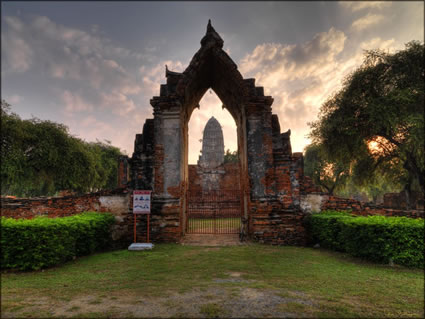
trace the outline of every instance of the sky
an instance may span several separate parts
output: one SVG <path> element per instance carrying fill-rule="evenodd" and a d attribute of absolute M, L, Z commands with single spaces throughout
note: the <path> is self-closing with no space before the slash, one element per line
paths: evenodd
<path fill-rule="evenodd" d="M 1 1 L 1 96 L 11 105 L 11 110 L 25 119 L 35 117 L 68 125 L 71 134 L 87 141 L 109 141 L 131 157 L 136 133 L 141 133 L 145 120 L 154 116 L 149 100 L 159 94 L 160 85 L 165 83 L 165 64 L 172 71 L 183 72 L 198 49 L 209 19 L 224 41 L 224 49 L 237 65 L 244 78 L 256 78 L 256 86 L 264 86 L 265 95 L 273 96 L 272 112 L 278 115 L 282 132 L 291 129 L 292 151 L 301 152 L 310 141 L 307 136 L 310 130 L 308 123 L 315 121 L 321 106 L 342 84 L 345 77 L 362 63 L 365 50 L 380 49 L 391 52 L 403 49 L 407 41 L 424 39 L 424 5 L 423 1 L 371 2 L 326 1 L 320 2 L 252 2 L 147 2 L 36 2 L 9 2 Z M 201 147 L 202 131 L 209 118 L 214 115 L 223 127 L 225 149 L 237 150 L 235 122 L 228 112 L 221 109 L 222 104 L 214 92 L 209 90 L 200 101 L 200 110 L 195 110 L 189 122 L 189 163 L 196 163 Z"/>

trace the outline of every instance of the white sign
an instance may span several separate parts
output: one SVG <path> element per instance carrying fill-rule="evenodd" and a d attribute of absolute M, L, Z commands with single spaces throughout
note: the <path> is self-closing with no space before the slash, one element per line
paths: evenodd
<path fill-rule="evenodd" d="M 134 190 L 133 195 L 133 214 L 150 214 L 151 200 L 151 191 L 149 190 Z"/>

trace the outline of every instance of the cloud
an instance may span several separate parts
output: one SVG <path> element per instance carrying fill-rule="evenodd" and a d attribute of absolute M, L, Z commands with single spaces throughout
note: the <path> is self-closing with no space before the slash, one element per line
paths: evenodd
<path fill-rule="evenodd" d="M 378 37 L 375 37 L 368 41 L 361 42 L 359 46 L 362 50 L 367 50 L 378 49 L 383 50 L 394 51 L 398 49 L 401 49 L 401 47 L 397 46 L 395 42 L 395 39 L 392 39 L 384 40 Z"/>
<path fill-rule="evenodd" d="M 326 67 L 327 63 L 334 60 L 336 56 L 343 50 L 346 37 L 342 31 L 332 28 L 327 32 L 317 33 L 312 40 L 300 45 L 285 45 L 278 43 L 266 43 L 258 46 L 241 60 L 240 67 L 241 72 L 252 75 L 266 87 L 274 87 L 283 80 L 293 80 L 304 76 L 311 75 L 311 72 Z"/>
<path fill-rule="evenodd" d="M 5 28 L 2 34 L 3 44 L 2 48 L 3 64 L 5 68 L 5 73 L 24 72 L 32 68 L 40 75 L 44 74 L 53 79 L 64 80 L 83 81 L 89 85 L 92 89 L 103 90 L 123 89 L 125 94 L 137 94 L 142 90 L 137 83 L 135 75 L 125 69 L 118 61 L 125 59 L 137 59 L 141 57 L 130 50 L 116 46 L 108 38 L 100 37 L 97 33 L 92 33 L 58 24 L 44 16 L 35 16 L 26 20 L 16 17 L 5 17 Z"/>
<path fill-rule="evenodd" d="M 2 72 L 6 73 L 11 72 L 19 73 L 27 71 L 30 67 L 32 63 L 33 56 L 33 52 L 28 43 L 25 39 L 14 36 L 20 32 L 24 29 L 24 25 L 18 18 L 10 17 L 4 17 L 5 24 L 9 26 L 11 31 L 9 32 L 2 32 L 1 36 L 2 48 Z"/>
<path fill-rule="evenodd" d="M 151 96 L 143 96 L 143 85 L 140 74 L 137 69 L 131 69 L 124 66 L 140 64 L 144 56 L 116 45 L 107 38 L 99 35 L 103 33 L 98 26 L 92 26 L 87 30 L 78 29 L 59 24 L 44 16 L 27 16 L 23 17 L 4 17 L 5 26 L 2 31 L 2 76 L 13 73 L 29 72 L 36 74 L 42 84 L 52 90 L 55 98 L 52 102 L 66 118 L 64 120 L 86 139 L 91 140 L 104 137 L 116 142 L 120 136 L 126 135 L 130 142 L 124 144 L 127 151 L 132 150 L 134 135 L 140 132 L 145 118 L 151 113 L 149 105 L 140 111 L 137 106 L 143 101 L 148 101 Z M 107 120 L 119 127 L 123 122 L 127 133 L 112 133 L 118 130 L 106 125 Z M 86 124 L 95 118 L 99 118 L 93 127 Z M 134 124 L 134 118 L 138 118 L 140 122 Z M 154 48 L 150 48 L 148 53 L 153 54 Z M 157 86 L 159 92 L 159 82 Z"/>
<path fill-rule="evenodd" d="M 339 4 L 341 6 L 349 9 L 354 12 L 359 11 L 365 9 L 382 9 L 386 7 L 388 7 L 392 5 L 392 1 L 340 1 Z"/>
<path fill-rule="evenodd" d="M 184 72 L 185 67 L 181 61 L 164 60 L 158 63 L 152 67 L 147 67 L 146 65 L 142 65 L 139 69 L 139 72 L 142 77 L 143 85 L 143 89 L 146 94 L 152 96 L 158 96 L 160 89 L 160 84 L 166 83 L 165 70 L 166 64 L 170 71 L 179 72 Z"/>
<path fill-rule="evenodd" d="M 23 96 L 22 96 L 15 94 L 14 95 L 8 96 L 6 97 L 6 101 L 12 105 L 14 105 L 18 104 L 24 100 Z"/>
<path fill-rule="evenodd" d="M 344 60 L 340 55 L 345 48 L 346 35 L 341 31 L 332 28 L 327 32 L 317 33 L 311 40 L 301 44 L 290 45 L 278 43 L 265 43 L 258 46 L 241 60 L 239 69 L 245 78 L 250 77 L 256 78 L 258 86 L 264 86 L 266 95 L 272 95 L 274 99 L 273 110 L 279 117 L 282 132 L 290 128 L 292 133 L 292 145 L 294 151 L 302 151 L 303 147 L 309 142 L 306 136 L 310 130 L 307 123 L 315 120 L 320 106 L 334 91 L 340 87 L 343 78 L 361 62 L 361 52 L 356 52 Z"/>
<path fill-rule="evenodd" d="M 93 105 L 85 101 L 84 100 L 81 96 L 75 93 L 71 93 L 70 91 L 66 90 L 62 93 L 62 94 L 61 98 L 64 103 L 65 107 L 65 114 L 69 115 L 76 112 L 91 111 L 94 109 Z"/>
<path fill-rule="evenodd" d="M 397 46 L 395 39 L 384 39 L 376 37 L 356 45 L 355 49 L 350 51 L 345 50 L 345 43 L 347 38 L 343 32 L 331 28 L 328 32 L 318 33 L 311 40 L 301 44 L 292 45 L 277 43 L 266 43 L 259 45 L 242 59 L 239 65 L 239 69 L 245 78 L 252 77 L 256 78 L 256 86 L 264 86 L 265 94 L 274 97 L 273 113 L 278 114 L 282 132 L 291 129 L 291 139 L 293 151 L 301 151 L 310 141 L 306 137 L 310 130 L 308 123 L 316 120 L 320 107 L 332 94 L 341 88 L 344 78 L 362 64 L 364 50 L 379 49 L 393 51 L 402 48 Z"/>
<path fill-rule="evenodd" d="M 359 19 L 358 19 L 352 23 L 351 28 L 356 31 L 361 31 L 371 26 L 375 25 L 379 23 L 384 19 L 384 15 L 373 14 L 369 14 L 365 16 Z"/>
<path fill-rule="evenodd" d="M 93 115 L 89 115 L 80 120 L 73 120 L 69 121 L 69 126 L 71 131 L 75 134 L 81 138 L 85 139 L 86 141 L 93 142 L 97 140 L 111 140 L 111 134 L 114 130 L 113 126 L 109 123 L 105 123 L 104 121 L 99 120 Z"/>
<path fill-rule="evenodd" d="M 135 105 L 132 99 L 129 98 L 129 97 L 122 93 L 118 92 L 113 92 L 109 94 L 105 93 L 102 93 L 102 105 L 105 107 L 109 108 L 112 112 L 112 113 L 123 116 L 124 115 L 128 114 L 136 109 Z"/>

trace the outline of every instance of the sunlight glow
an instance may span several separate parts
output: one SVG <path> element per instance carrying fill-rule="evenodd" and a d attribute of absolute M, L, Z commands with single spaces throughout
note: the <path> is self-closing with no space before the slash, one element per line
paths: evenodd
<path fill-rule="evenodd" d="M 370 153 L 375 156 L 379 156 L 384 154 L 388 154 L 392 152 L 394 150 L 395 146 L 390 142 L 386 139 L 380 136 L 376 136 L 367 143 L 368 148 Z"/>

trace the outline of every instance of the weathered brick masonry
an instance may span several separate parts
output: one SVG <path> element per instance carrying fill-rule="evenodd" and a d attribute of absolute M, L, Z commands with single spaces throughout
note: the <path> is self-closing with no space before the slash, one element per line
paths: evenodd
<path fill-rule="evenodd" d="M 240 176 L 239 165 L 236 163 L 225 163 L 213 169 L 208 169 L 210 170 L 203 169 L 197 165 L 188 165 L 189 175 L 189 189 L 196 192 L 196 191 L 201 192 L 203 189 L 203 180 L 207 179 L 206 175 L 215 175 L 217 180 L 217 190 L 239 190 L 240 188 L 239 182 Z"/>
<path fill-rule="evenodd" d="M 379 205 L 367 202 L 363 202 L 348 198 L 342 198 L 337 196 L 333 196 L 326 193 L 321 192 L 319 188 L 313 184 L 310 178 L 304 175 L 301 191 L 301 209 L 306 213 L 316 212 L 326 210 L 335 210 L 350 211 L 354 214 L 362 216 L 376 215 L 387 216 L 403 216 L 413 218 L 425 218 L 423 203 L 423 199 L 417 194 L 412 201 L 412 209 L 406 209 L 403 199 L 403 194 L 393 193 L 384 195 L 384 203 Z"/>
<path fill-rule="evenodd" d="M 112 236 L 117 246 L 127 245 L 132 241 L 133 235 L 133 215 L 131 210 L 132 196 L 127 189 L 118 189 L 110 191 L 105 191 L 80 195 L 53 197 L 25 198 L 1 198 L 1 215 L 5 217 L 32 219 L 37 216 L 45 216 L 50 218 L 71 216 L 85 211 L 108 212 L 112 213 L 115 217 L 116 222 L 112 229 Z M 145 240 L 146 216 L 138 216 L 138 226 L 139 230 L 138 235 L 141 240 Z"/>

